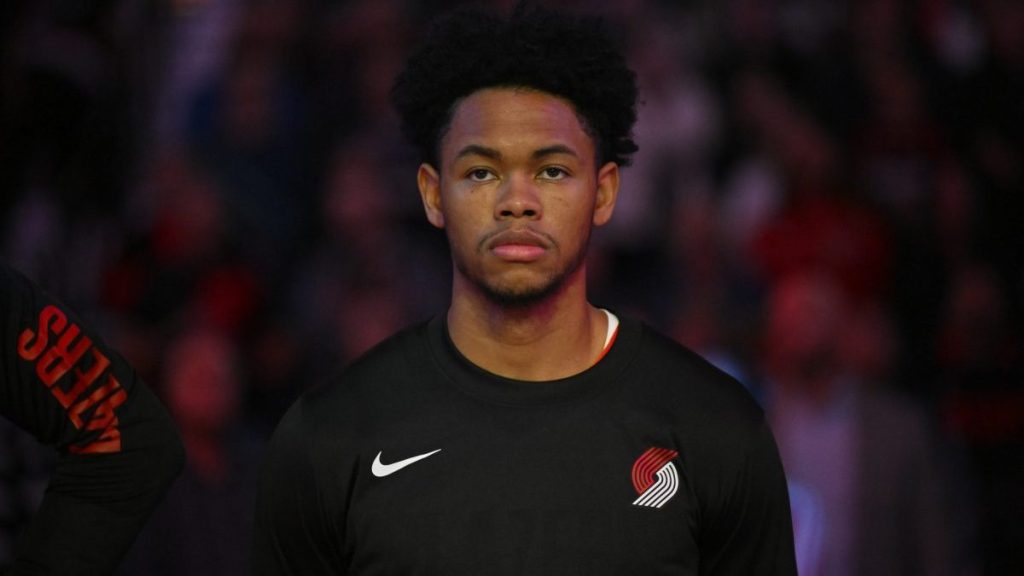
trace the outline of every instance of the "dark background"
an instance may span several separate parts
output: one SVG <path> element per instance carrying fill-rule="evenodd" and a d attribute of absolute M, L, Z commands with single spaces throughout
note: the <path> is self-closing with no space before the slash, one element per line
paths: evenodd
<path fill-rule="evenodd" d="M 941 487 L 937 515 L 914 509 L 904 516 L 937 519 L 942 538 L 922 546 L 946 550 L 950 574 L 1008 574 L 1023 571 L 1024 400 L 1021 345 L 1024 229 L 1024 4 L 1013 0 L 750 0 L 702 1 L 548 2 L 604 14 L 627 49 L 641 86 L 636 163 L 626 170 L 615 218 L 593 241 L 589 266 L 592 302 L 644 319 L 712 360 L 747 384 L 778 423 L 791 415 L 779 407 L 774 360 L 786 357 L 781 335 L 808 332 L 813 350 L 827 350 L 831 372 L 864 392 L 898 400 L 927 432 Z M 125 574 L 244 574 L 259 453 L 282 412 L 302 391 L 327 379 L 349 360 L 400 327 L 445 310 L 451 274 L 443 235 L 426 225 L 415 186 L 415 156 L 402 140 L 386 97 L 391 81 L 432 15 L 460 1 L 113 1 L 6 1 L 0 20 L 0 250 L 4 258 L 79 312 L 127 357 L 170 407 L 187 443 L 190 465 L 126 562 Z M 45 486 L 51 455 L 4 423 L 0 427 L 0 567 Z M 801 562 L 829 552 L 797 536 Z M 799 450 L 779 436 L 784 459 Z M 808 299 L 786 307 L 787 289 Z M 913 561 L 903 573 L 933 573 Z M 839 513 L 823 525 L 856 522 Z M 826 391 L 811 405 L 830 406 Z"/>

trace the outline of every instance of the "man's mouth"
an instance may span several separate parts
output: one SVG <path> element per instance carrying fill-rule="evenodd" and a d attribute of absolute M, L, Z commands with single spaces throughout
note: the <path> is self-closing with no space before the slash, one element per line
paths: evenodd
<path fill-rule="evenodd" d="M 545 235 L 528 229 L 510 229 L 498 233 L 491 237 L 486 243 L 487 248 L 498 257 L 508 262 L 531 262 L 542 258 L 552 243 Z"/>

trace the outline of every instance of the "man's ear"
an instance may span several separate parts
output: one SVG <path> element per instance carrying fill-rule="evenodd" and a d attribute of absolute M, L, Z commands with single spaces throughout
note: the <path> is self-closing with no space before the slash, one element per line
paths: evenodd
<path fill-rule="evenodd" d="M 608 162 L 598 171 L 596 199 L 593 220 L 594 226 L 601 226 L 609 221 L 613 213 L 619 188 L 619 165 L 614 162 Z"/>
<path fill-rule="evenodd" d="M 440 188 L 440 175 L 434 167 L 426 163 L 422 163 L 419 167 L 417 174 L 417 182 L 426 215 L 429 222 L 434 226 L 438 228 L 444 228 L 444 216 L 442 208 L 442 204 Z"/>

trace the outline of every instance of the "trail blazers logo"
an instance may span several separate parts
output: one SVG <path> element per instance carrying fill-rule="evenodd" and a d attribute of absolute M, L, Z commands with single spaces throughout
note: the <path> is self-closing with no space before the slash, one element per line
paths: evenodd
<path fill-rule="evenodd" d="M 633 505 L 657 508 L 661 507 L 675 496 L 679 486 L 679 478 L 677 470 L 672 460 L 678 456 L 678 451 L 663 448 L 651 447 L 636 460 L 632 469 L 632 480 L 634 488 L 639 495 Z"/>

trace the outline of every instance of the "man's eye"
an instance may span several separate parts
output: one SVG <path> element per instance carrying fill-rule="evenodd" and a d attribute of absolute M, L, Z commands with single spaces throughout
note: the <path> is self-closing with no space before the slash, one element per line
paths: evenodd
<path fill-rule="evenodd" d="M 559 167 L 546 167 L 541 172 L 541 176 L 546 179 L 553 180 L 558 180 L 564 178 L 569 174 L 565 170 Z"/>
<path fill-rule="evenodd" d="M 493 173 L 489 170 L 480 168 L 482 169 L 475 169 L 471 170 L 468 174 L 468 178 L 471 180 L 481 182 L 490 180 L 494 178 Z"/>

